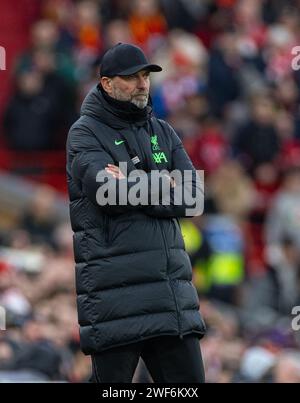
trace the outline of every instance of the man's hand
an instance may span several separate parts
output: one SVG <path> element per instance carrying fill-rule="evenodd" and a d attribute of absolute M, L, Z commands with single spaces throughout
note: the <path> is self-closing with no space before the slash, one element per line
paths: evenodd
<path fill-rule="evenodd" d="M 124 175 L 118 167 L 112 164 L 108 164 L 106 168 L 105 167 L 106 172 L 107 172 L 113 175 L 114 178 L 119 179 L 124 179 L 125 177 Z"/>
<path fill-rule="evenodd" d="M 124 179 L 125 177 L 123 173 L 121 172 L 120 168 L 112 164 L 108 164 L 106 168 L 105 167 L 106 172 L 107 172 L 113 175 L 114 178 L 119 179 Z M 173 178 L 166 174 L 165 175 L 169 180 L 172 188 L 173 188 L 177 185 L 176 184 Z"/>
<path fill-rule="evenodd" d="M 175 179 L 168 175 L 165 176 L 169 176 L 168 177 L 170 181 L 171 188 L 175 188 L 176 184 Z"/>

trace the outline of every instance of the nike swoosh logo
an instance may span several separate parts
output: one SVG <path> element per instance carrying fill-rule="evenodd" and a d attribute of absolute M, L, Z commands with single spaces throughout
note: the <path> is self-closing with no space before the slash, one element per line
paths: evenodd
<path fill-rule="evenodd" d="M 119 145 L 123 143 L 125 140 L 115 140 L 115 145 Z"/>

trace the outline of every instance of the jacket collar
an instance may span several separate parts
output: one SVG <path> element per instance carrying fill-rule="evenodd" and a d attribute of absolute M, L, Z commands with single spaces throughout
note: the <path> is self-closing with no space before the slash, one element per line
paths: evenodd
<path fill-rule="evenodd" d="M 103 90 L 101 85 L 97 84 L 88 94 L 83 102 L 81 109 L 81 115 L 88 115 L 108 125 L 109 126 L 117 129 L 129 127 L 131 125 L 144 126 L 151 117 L 152 113 L 151 100 L 149 103 L 144 109 L 140 109 L 130 102 L 117 100 L 112 98 Z"/>

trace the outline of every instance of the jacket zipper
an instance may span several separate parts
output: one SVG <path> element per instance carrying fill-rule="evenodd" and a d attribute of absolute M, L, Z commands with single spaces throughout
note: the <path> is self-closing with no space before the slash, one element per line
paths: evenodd
<path fill-rule="evenodd" d="M 169 281 L 170 286 L 172 291 L 173 297 L 175 304 L 176 309 L 178 326 L 180 340 L 181 339 L 183 338 L 180 321 L 179 318 L 180 314 L 179 313 L 179 309 L 177 300 L 174 289 L 172 283 L 172 281 L 168 275 L 169 274 L 167 274 Z M 167 257 L 167 267 L 169 264 L 169 257 L 170 257 L 164 230 L 162 226 L 162 224 L 160 220 L 159 219 L 159 224 L 161 229 L 164 245 L 165 252 Z"/>

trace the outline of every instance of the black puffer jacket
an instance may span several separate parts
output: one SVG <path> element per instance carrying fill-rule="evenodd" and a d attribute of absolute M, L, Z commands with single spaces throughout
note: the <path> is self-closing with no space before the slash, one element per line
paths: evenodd
<path fill-rule="evenodd" d="M 96 201 L 96 192 L 100 185 L 96 181 L 96 174 L 106 167 L 108 163 L 115 164 L 124 161 L 128 162 L 128 172 L 135 168 L 129 155 L 130 150 L 138 154 L 141 168 L 148 172 L 154 169 L 191 169 L 195 172 L 191 162 L 184 150 L 181 142 L 171 127 L 165 122 L 150 117 L 149 107 L 140 110 L 130 103 L 112 100 L 97 86 L 89 93 L 83 103 L 80 118 L 70 129 L 67 145 L 67 172 L 70 200 L 71 223 L 74 233 L 74 249 L 76 265 L 76 279 L 78 311 L 82 351 L 88 354 L 99 352 L 109 348 L 163 335 L 182 335 L 194 333 L 202 337 L 206 329 L 199 313 L 198 297 L 195 289 L 191 282 L 192 274 L 190 260 L 186 252 L 177 217 L 186 215 L 183 206 L 110 206 L 100 207 Z M 152 157 L 153 151 L 149 133 L 150 128 L 156 136 L 156 148 L 163 152 L 165 157 L 155 162 Z M 126 139 L 127 146 L 119 139 Z"/>

